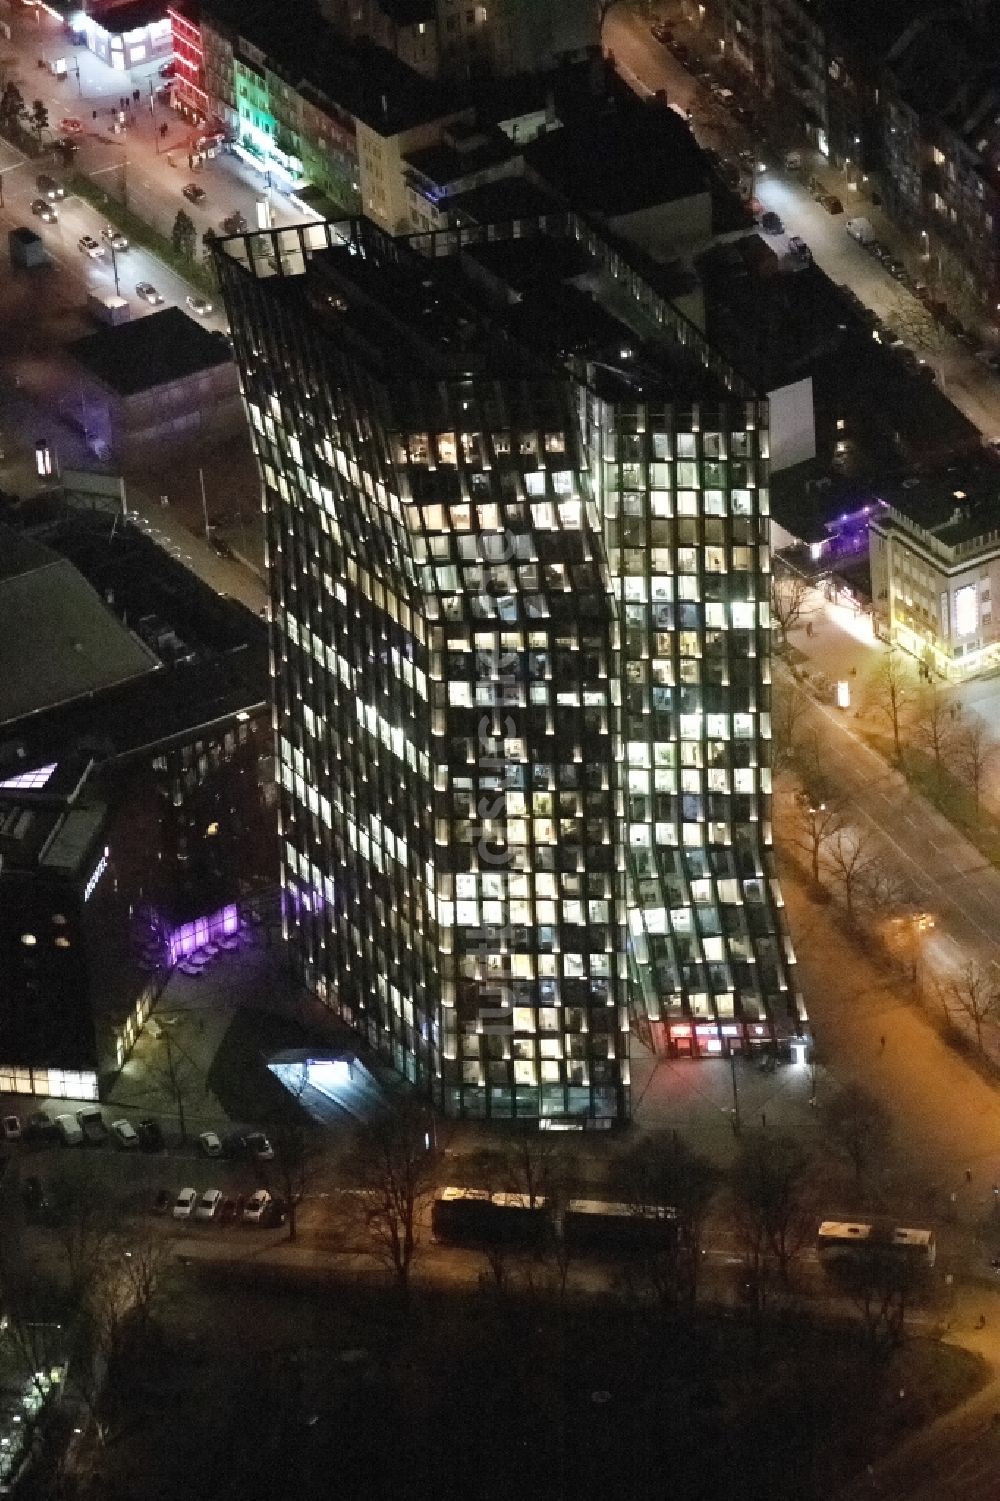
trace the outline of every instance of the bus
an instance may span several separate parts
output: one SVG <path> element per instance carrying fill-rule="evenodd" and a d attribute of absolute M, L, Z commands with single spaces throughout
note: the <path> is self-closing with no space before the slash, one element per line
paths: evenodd
<path fill-rule="evenodd" d="M 562 1217 L 562 1234 L 567 1248 L 583 1251 L 631 1252 L 669 1239 L 675 1232 L 676 1213 L 672 1208 L 651 1206 L 641 1210 L 623 1203 L 584 1199 L 572 1199 L 566 1204 Z"/>
<path fill-rule="evenodd" d="M 822 1266 L 848 1265 L 862 1257 L 866 1249 L 883 1249 L 896 1253 L 902 1258 L 920 1267 L 932 1268 L 936 1260 L 936 1236 L 931 1230 L 897 1226 L 863 1221 L 853 1222 L 825 1221 L 820 1224 L 817 1236 L 817 1253 Z"/>
<path fill-rule="evenodd" d="M 527 1246 L 538 1246 L 544 1239 L 551 1225 L 551 1214 L 547 1200 L 537 1196 L 533 1206 L 525 1195 L 447 1187 L 438 1191 L 432 1207 L 431 1223 L 434 1236 L 441 1243 L 479 1245 L 507 1244 Z"/>

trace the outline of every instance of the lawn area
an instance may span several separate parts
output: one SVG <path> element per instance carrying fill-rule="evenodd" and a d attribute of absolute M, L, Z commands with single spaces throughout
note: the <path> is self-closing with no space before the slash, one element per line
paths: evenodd
<path fill-rule="evenodd" d="M 994 865 L 1000 868 L 1000 823 L 983 805 L 977 811 L 972 791 L 950 770 L 946 761 L 942 764 L 939 777 L 930 756 L 919 749 L 906 746 L 903 753 L 905 775 L 911 786 L 925 797 Z M 892 738 L 866 725 L 859 732 L 866 743 L 890 764 L 894 762 Z"/>

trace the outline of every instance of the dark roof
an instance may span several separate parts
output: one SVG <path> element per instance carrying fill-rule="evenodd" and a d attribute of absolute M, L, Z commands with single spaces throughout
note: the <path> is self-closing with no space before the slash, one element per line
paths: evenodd
<path fill-rule="evenodd" d="M 656 100 L 629 107 L 621 107 L 542 135 L 525 147 L 525 159 L 530 169 L 557 190 L 581 213 L 599 213 L 611 219 L 710 190 L 707 162 L 682 116 Z"/>
<path fill-rule="evenodd" d="M 920 116 L 952 115 L 960 119 L 973 109 L 982 90 L 982 73 L 992 67 L 992 60 L 984 55 L 973 32 L 954 11 L 944 9 L 916 18 L 900 36 L 888 54 L 887 65 L 900 95 Z"/>
<path fill-rule="evenodd" d="M 152 673 L 159 665 L 156 657 L 117 620 L 95 591 L 72 564 L 39 543 L 0 526 L 0 617 L 5 623 L 0 635 L 0 722 L 4 725 Z"/>
<path fill-rule="evenodd" d="M 166 8 L 164 0 L 124 0 L 124 4 L 112 0 L 91 0 L 87 9 L 91 19 L 99 24 L 110 34 L 119 35 L 163 19 Z"/>
<path fill-rule="evenodd" d="M 436 0 L 379 0 L 379 7 L 387 17 L 400 25 L 407 26 L 434 20 L 437 13 Z"/>
<path fill-rule="evenodd" d="M 995 537 L 1000 526 L 1000 465 L 986 457 L 971 462 L 951 463 L 947 467 L 875 487 L 879 498 L 949 547 L 974 541 L 991 534 Z"/>
<path fill-rule="evenodd" d="M 121 396 L 128 396 L 195 375 L 232 362 L 232 354 L 225 340 L 177 308 L 171 307 L 115 327 L 106 327 L 70 344 L 69 351 L 88 371 Z"/>
<path fill-rule="evenodd" d="M 443 187 L 453 182 L 501 165 L 519 155 L 519 151 L 500 129 L 488 129 L 452 127 L 441 142 L 408 154 L 405 159 L 407 165 L 434 185 Z"/>
<path fill-rule="evenodd" d="M 479 224 L 496 223 L 519 218 L 535 218 L 558 209 L 562 206 L 546 188 L 520 176 L 505 176 L 449 197 L 446 205 L 458 224 L 474 223 Z"/>
<path fill-rule="evenodd" d="M 245 0 L 207 0 L 202 9 L 202 21 L 217 22 L 235 38 L 241 36 L 264 53 L 268 66 L 295 88 L 335 104 L 385 137 L 456 112 L 462 107 L 452 89 L 423 77 L 389 52 L 366 39 L 348 39 L 338 32 L 321 14 L 313 0 L 295 0 L 294 26 L 289 25 L 287 7 L 273 4 L 248 9 Z"/>

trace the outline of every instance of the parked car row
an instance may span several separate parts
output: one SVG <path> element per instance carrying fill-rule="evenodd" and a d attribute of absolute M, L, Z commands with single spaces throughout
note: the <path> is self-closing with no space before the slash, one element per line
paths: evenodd
<path fill-rule="evenodd" d="M 251 1157 L 259 1162 L 272 1161 L 275 1155 L 273 1147 L 268 1138 L 263 1132 L 255 1131 L 232 1133 L 223 1138 L 217 1132 L 209 1130 L 201 1133 L 198 1138 L 198 1149 L 201 1155 L 212 1158 L 231 1157 Z"/>
<path fill-rule="evenodd" d="M 164 1138 L 158 1122 L 152 1118 L 145 1118 L 134 1124 L 125 1117 L 112 1121 L 109 1128 L 99 1107 L 93 1105 L 71 1113 L 52 1114 L 44 1110 L 32 1112 L 23 1123 L 15 1114 L 5 1116 L 2 1121 L 3 1137 L 8 1140 L 22 1139 L 38 1143 L 61 1143 L 65 1145 L 101 1145 L 110 1138 L 122 1149 L 163 1150 Z"/>
<path fill-rule="evenodd" d="M 880 262 L 889 274 L 917 299 L 945 331 L 970 350 L 977 353 L 981 350 L 981 341 L 975 333 L 965 327 L 959 318 L 951 312 L 943 301 L 934 297 L 932 290 L 926 283 L 913 276 L 904 263 L 876 238 L 874 232 L 864 237 L 854 236 L 873 257 Z M 849 221 L 855 223 L 869 221 Z"/>
<path fill-rule="evenodd" d="M 285 1204 L 264 1187 L 247 1196 L 226 1196 L 218 1187 L 210 1187 L 200 1192 L 193 1187 L 183 1187 L 174 1195 L 168 1189 L 159 1189 L 154 1202 L 154 1212 L 166 1214 L 168 1210 L 171 1218 L 178 1221 L 215 1222 L 239 1222 L 265 1227 L 275 1227 L 284 1223 L 287 1212 Z"/>

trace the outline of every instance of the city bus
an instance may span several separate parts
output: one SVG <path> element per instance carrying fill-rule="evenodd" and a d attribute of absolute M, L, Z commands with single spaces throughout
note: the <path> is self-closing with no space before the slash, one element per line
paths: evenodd
<path fill-rule="evenodd" d="M 936 1260 L 936 1237 L 932 1230 L 905 1227 L 862 1221 L 855 1222 L 825 1221 L 820 1224 L 817 1236 L 817 1253 L 822 1266 L 846 1265 L 861 1258 L 866 1250 L 875 1248 L 888 1250 L 921 1267 L 932 1268 Z"/>
<path fill-rule="evenodd" d="M 538 1196 L 532 1206 L 526 1195 L 499 1193 L 448 1186 L 437 1192 L 432 1208 L 431 1220 L 434 1237 L 443 1243 L 476 1245 L 509 1244 L 534 1246 L 542 1242 L 552 1222 L 547 1200 Z"/>
<path fill-rule="evenodd" d="M 623 1203 L 584 1199 L 573 1199 L 566 1204 L 562 1218 L 562 1234 L 567 1248 L 583 1251 L 628 1252 L 663 1241 L 675 1233 L 676 1212 L 671 1208 L 650 1206 L 641 1210 Z"/>

